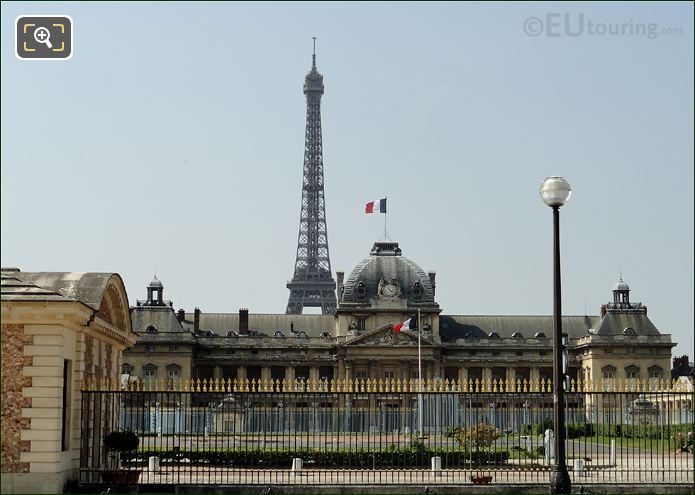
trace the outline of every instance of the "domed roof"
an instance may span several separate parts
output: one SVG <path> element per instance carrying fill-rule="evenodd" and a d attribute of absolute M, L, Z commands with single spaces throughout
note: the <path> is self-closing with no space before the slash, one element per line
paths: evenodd
<path fill-rule="evenodd" d="M 150 281 L 149 286 L 151 288 L 163 288 L 163 287 L 162 283 L 158 280 L 156 276 Z"/>
<path fill-rule="evenodd" d="M 615 284 L 613 290 L 616 291 L 628 291 L 630 290 L 628 284 L 620 278 L 619 282 Z"/>
<path fill-rule="evenodd" d="M 399 289 L 397 297 L 407 298 L 409 302 L 418 303 L 434 303 L 434 288 L 427 273 L 411 260 L 401 255 L 401 251 L 396 242 L 388 241 L 380 241 L 375 243 L 369 256 L 357 264 L 345 281 L 340 299 L 340 303 L 348 303 L 367 304 L 371 298 L 379 295 L 380 286 L 395 283 Z"/>

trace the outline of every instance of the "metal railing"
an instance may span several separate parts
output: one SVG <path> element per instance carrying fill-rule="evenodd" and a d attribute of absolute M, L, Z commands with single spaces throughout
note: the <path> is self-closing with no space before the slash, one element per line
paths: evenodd
<path fill-rule="evenodd" d="M 101 473 L 118 465 L 128 471 L 141 471 L 139 483 L 184 484 L 448 484 L 486 483 L 547 484 L 552 460 L 552 394 L 548 391 L 549 383 L 508 387 L 504 383 L 462 387 L 455 383 L 423 383 L 422 411 L 418 410 L 418 391 L 406 385 L 361 383 L 278 384 L 247 383 L 242 386 L 208 383 L 194 384 L 169 390 L 135 384 L 128 390 L 116 390 L 94 385 L 82 392 L 82 433 L 80 482 L 102 483 Z M 597 386 L 572 384 L 566 395 L 566 460 L 574 483 L 693 483 L 693 391 L 673 383 L 659 383 L 659 387 L 611 383 L 609 392 Z M 138 449 L 117 454 L 105 448 L 103 439 L 109 432 L 130 429 L 139 437 Z"/>

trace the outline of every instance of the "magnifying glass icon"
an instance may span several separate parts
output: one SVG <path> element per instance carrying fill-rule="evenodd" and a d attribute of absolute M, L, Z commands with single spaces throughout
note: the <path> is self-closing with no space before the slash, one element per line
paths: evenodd
<path fill-rule="evenodd" d="M 34 32 L 34 38 L 36 42 L 40 43 L 44 43 L 50 49 L 52 49 L 52 44 L 50 41 L 50 32 L 47 28 L 43 27 L 38 27 Z"/>

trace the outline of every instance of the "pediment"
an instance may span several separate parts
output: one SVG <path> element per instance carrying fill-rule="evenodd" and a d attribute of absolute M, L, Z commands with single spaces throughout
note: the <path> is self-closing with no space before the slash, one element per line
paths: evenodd
<path fill-rule="evenodd" d="M 417 331 L 406 330 L 399 332 L 393 332 L 393 325 L 388 325 L 356 337 L 346 342 L 347 346 L 418 346 L 418 338 Z M 423 334 L 421 338 L 421 346 L 432 346 L 430 337 Z"/>

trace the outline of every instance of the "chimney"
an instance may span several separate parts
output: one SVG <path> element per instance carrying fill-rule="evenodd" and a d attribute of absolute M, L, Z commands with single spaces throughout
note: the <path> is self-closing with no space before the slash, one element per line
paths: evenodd
<path fill-rule="evenodd" d="M 199 308 L 196 307 L 194 310 L 194 332 L 198 332 L 200 328 L 200 316 L 201 312 Z"/>
<path fill-rule="evenodd" d="M 643 305 L 642 307 L 644 311 L 644 314 L 647 315 L 647 312 L 648 310 L 646 305 Z"/>
<path fill-rule="evenodd" d="M 688 367 L 689 363 L 689 359 L 688 355 L 684 355 L 682 356 L 673 358 L 673 369 L 677 369 L 682 366 Z"/>
<path fill-rule="evenodd" d="M 338 296 L 339 298 L 341 294 L 341 290 L 344 282 L 344 272 L 342 271 L 338 271 L 336 272 L 337 284 L 337 288 Z"/>
<path fill-rule="evenodd" d="M 182 323 L 185 319 L 185 310 L 182 308 L 180 308 L 177 313 L 177 318 L 178 322 Z"/>
<path fill-rule="evenodd" d="M 436 272 L 432 271 L 430 271 L 429 273 L 428 271 L 428 276 L 433 289 L 433 293 L 435 291 L 436 285 L 435 281 L 436 279 Z"/>
<path fill-rule="evenodd" d="M 248 308 L 240 308 L 239 311 L 239 335 L 249 335 L 249 327 Z"/>
<path fill-rule="evenodd" d="M 605 303 L 604 305 L 603 303 L 600 308 L 600 314 L 601 318 L 605 317 L 607 312 Z"/>

